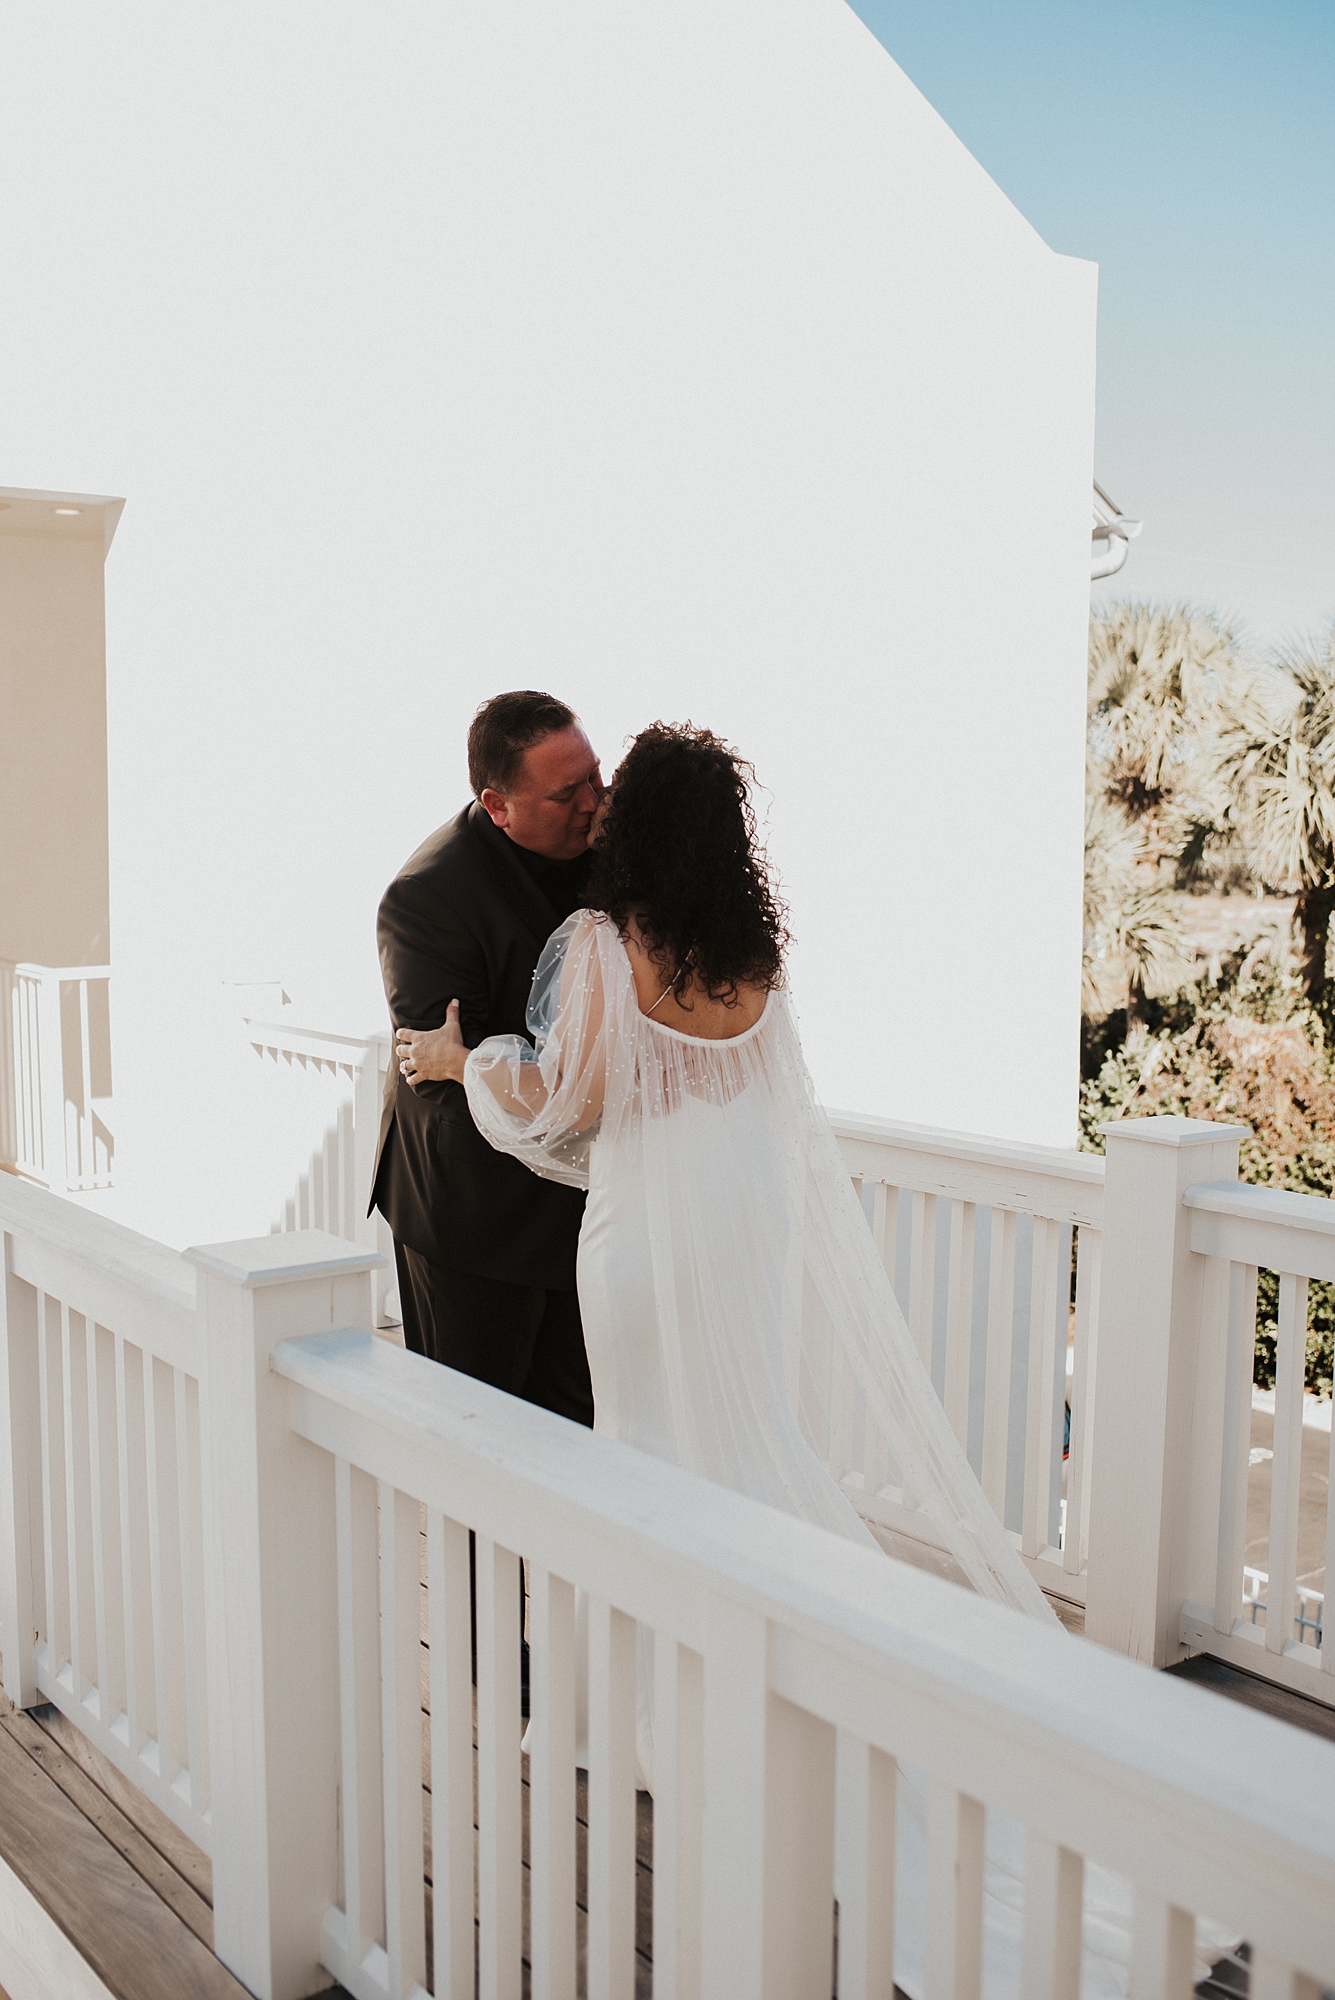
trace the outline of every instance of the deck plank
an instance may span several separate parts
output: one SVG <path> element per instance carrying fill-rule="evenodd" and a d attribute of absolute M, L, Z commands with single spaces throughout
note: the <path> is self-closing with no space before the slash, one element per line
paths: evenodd
<path fill-rule="evenodd" d="M 1335 1708 L 1205 1654 L 1197 1654 L 1163 1670 L 1168 1673 L 1316 1735 L 1335 1742 Z"/>
<path fill-rule="evenodd" d="M 147 1795 L 138 1789 L 78 1728 L 76 1724 L 53 1704 L 42 1704 L 26 1713 L 134 1826 L 184 1882 L 211 1909 L 213 1900 L 211 1863 L 208 1856 Z"/>
<path fill-rule="evenodd" d="M 247 2000 L 246 1990 L 8 1729 L 0 1729 L 0 1857 L 48 1913 L 108 1989 L 123 2000 L 178 2000 L 187 1993 L 195 2000 Z"/>
<path fill-rule="evenodd" d="M 134 1869 L 137 1874 L 211 1952 L 213 1945 L 213 1916 L 211 1908 L 73 1759 L 27 1714 L 13 1709 L 0 1713 L 0 1727 L 13 1738 Z"/>

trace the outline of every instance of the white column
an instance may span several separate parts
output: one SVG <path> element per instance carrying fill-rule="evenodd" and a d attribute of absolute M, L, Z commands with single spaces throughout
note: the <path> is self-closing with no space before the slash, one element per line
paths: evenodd
<path fill-rule="evenodd" d="M 344 1326 L 371 1329 L 371 1272 L 377 1256 L 326 1233 L 309 1230 L 187 1250 L 197 1268 L 203 1363 L 201 1383 L 206 1632 L 212 1808 L 215 1953 L 260 2000 L 300 2000 L 330 1985 L 319 1963 L 320 1922 L 337 1895 L 338 1678 L 334 1460 L 289 1429 L 289 1385 L 269 1369 L 272 1351 L 283 1339 Z"/>
<path fill-rule="evenodd" d="M 1106 1123 L 1105 1218 L 1092 1450 L 1086 1636 L 1157 1667 L 1181 1658 L 1180 1609 L 1188 1596 L 1212 1602 L 1216 1552 L 1226 1328 L 1221 1314 L 1208 1309 L 1205 1258 L 1192 1252 L 1183 1193 L 1195 1183 L 1236 1181 L 1240 1127 L 1170 1116 Z"/>

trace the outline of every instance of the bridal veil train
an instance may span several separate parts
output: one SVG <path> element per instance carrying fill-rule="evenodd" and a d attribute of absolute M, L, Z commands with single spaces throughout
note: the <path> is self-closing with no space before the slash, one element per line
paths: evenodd
<path fill-rule="evenodd" d="M 909 1488 L 978 1592 L 1042 1620 L 1055 1617 L 983 1495 L 917 1353 L 807 1071 L 786 992 L 771 990 L 759 1021 L 730 1040 L 699 1040 L 641 1014 L 626 948 L 612 920 L 589 909 L 575 913 L 548 941 L 535 975 L 527 1021 L 535 1046 L 516 1036 L 492 1038 L 468 1057 L 464 1082 L 474 1119 L 489 1140 L 543 1174 L 590 1190 L 579 1250 L 579 1287 L 599 1430 L 856 1541 L 874 1540 L 828 1465 L 832 1437 L 860 1437 L 865 1459 L 838 1471 Z M 989 1992 L 1020 2000 L 1024 1851 L 1019 1823 L 988 1814 L 984 1948 Z M 895 1981 L 909 1995 L 922 1994 L 927 1799 L 918 1774 L 906 1769 L 900 1791 Z M 1083 2000 L 1108 2000 L 1129 1992 L 1130 1898 L 1128 1885 L 1092 1864 L 1085 1872 Z M 638 1741 L 646 1783 L 652 1788 L 653 1749 L 647 1648 L 641 1647 Z"/>
<path fill-rule="evenodd" d="M 865 1461 L 839 1471 L 902 1484 L 931 1519 L 976 1591 L 1048 1620 L 1053 1615 L 982 1493 L 917 1353 L 808 1075 L 786 992 L 771 991 L 759 1021 L 730 1040 L 701 1040 L 641 1014 L 625 945 L 608 917 L 577 911 L 550 939 L 537 966 L 527 1019 L 534 1046 L 515 1036 L 492 1038 L 469 1056 L 464 1079 L 472 1115 L 487 1139 L 541 1175 L 589 1189 L 577 1273 L 599 1430 L 854 1540 L 873 1539 L 826 1463 L 831 1439 L 857 1435 Z"/>

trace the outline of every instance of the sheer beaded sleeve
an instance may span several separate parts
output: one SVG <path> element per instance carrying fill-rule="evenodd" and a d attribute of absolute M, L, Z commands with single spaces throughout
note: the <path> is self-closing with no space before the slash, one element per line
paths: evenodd
<path fill-rule="evenodd" d="M 540 1176 L 580 1187 L 588 1187 L 590 1146 L 594 1135 L 625 1114 L 629 1097 L 628 1065 L 633 1072 L 634 1030 L 638 1012 L 628 960 L 615 928 L 595 912 L 577 911 L 551 936 L 537 964 L 527 1014 L 531 1043 L 516 1035 L 492 1037 L 469 1054 L 463 1082 L 474 1121 L 493 1147 L 512 1154 Z"/>

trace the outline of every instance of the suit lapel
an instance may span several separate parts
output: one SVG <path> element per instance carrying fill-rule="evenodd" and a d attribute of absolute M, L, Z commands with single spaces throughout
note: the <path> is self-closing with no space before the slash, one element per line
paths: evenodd
<path fill-rule="evenodd" d="M 560 922 L 557 912 L 535 880 L 513 852 L 513 845 L 504 834 L 497 831 L 481 806 L 475 801 L 468 813 L 468 824 L 490 875 L 507 905 L 533 937 L 540 949 Z"/>

